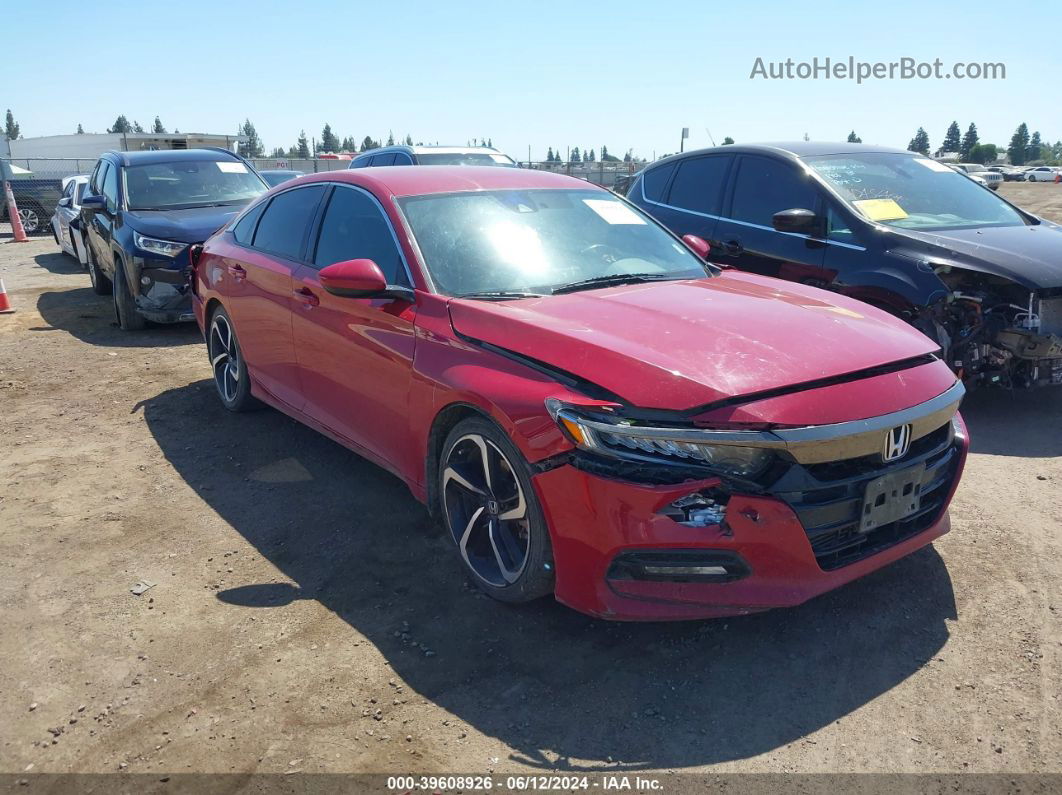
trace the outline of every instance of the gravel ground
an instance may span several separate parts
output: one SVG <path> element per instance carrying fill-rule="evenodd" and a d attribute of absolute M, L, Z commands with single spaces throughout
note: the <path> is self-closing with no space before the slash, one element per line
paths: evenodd
<path fill-rule="evenodd" d="M 278 412 L 226 415 L 213 394 L 203 344 L 191 325 L 124 334 L 115 328 L 109 300 L 92 295 L 86 275 L 48 239 L 0 244 L 0 269 L 18 313 L 0 317 L 0 661 L 0 772 L 463 772 L 560 770 L 749 771 L 1058 772 L 1062 753 L 1062 393 L 979 393 L 964 405 L 974 447 L 952 510 L 954 530 L 930 548 L 800 608 L 735 619 L 664 625 L 620 625 L 591 620 L 548 600 L 516 610 L 488 600 L 469 587 L 440 532 L 397 480 Z M 1062 186 L 1006 184 L 1003 195 L 1062 221 Z M 139 597 L 129 591 L 140 580 L 154 585 Z"/>

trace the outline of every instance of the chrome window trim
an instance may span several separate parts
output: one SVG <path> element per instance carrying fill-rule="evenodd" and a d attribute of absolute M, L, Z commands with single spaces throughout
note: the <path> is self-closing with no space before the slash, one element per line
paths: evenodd
<path fill-rule="evenodd" d="M 938 429 L 954 416 L 965 393 L 962 381 L 957 381 L 944 392 L 918 405 L 892 413 L 853 421 L 770 431 L 740 431 L 693 428 L 676 428 L 621 425 L 591 420 L 567 407 L 559 413 L 572 412 L 572 419 L 594 431 L 637 438 L 650 438 L 710 445 L 724 445 L 769 448 L 789 453 L 797 461 L 803 464 L 821 463 L 861 457 L 879 453 L 882 447 L 881 433 L 909 423 L 912 427 L 912 442 Z"/>
<path fill-rule="evenodd" d="M 645 174 L 639 181 L 642 200 L 648 204 L 679 212 L 693 215 L 713 220 L 721 220 L 747 227 L 771 232 L 775 234 L 784 235 L 827 244 L 858 251 L 867 251 L 866 247 L 834 240 L 796 233 L 779 232 L 771 227 L 738 220 L 732 218 L 695 211 L 648 199 L 644 192 Z"/>

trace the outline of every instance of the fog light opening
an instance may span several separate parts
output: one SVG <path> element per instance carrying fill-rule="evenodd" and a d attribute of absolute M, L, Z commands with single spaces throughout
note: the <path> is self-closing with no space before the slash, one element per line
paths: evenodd
<path fill-rule="evenodd" d="M 614 558 L 606 576 L 610 580 L 629 580 L 683 583 L 725 583 L 741 579 L 751 574 L 751 569 L 744 559 L 735 552 L 728 550 L 694 549 L 667 549 L 663 550 L 642 550 L 623 552 Z"/>

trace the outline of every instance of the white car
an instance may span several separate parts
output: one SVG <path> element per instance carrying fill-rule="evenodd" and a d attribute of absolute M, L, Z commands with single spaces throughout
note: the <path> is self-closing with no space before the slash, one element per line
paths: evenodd
<path fill-rule="evenodd" d="M 89 179 L 89 175 L 79 175 L 63 179 L 63 192 L 51 220 L 53 236 L 63 252 L 77 259 L 84 266 L 87 262 L 82 236 L 71 232 L 70 223 L 79 217 L 81 199 Z"/>
<path fill-rule="evenodd" d="M 962 163 L 949 164 L 953 169 L 969 176 L 979 183 L 993 190 L 997 190 L 1004 180 L 1002 174 L 987 170 L 982 164 Z"/>
<path fill-rule="evenodd" d="M 1059 172 L 1057 168 L 1046 166 L 1029 168 L 1025 173 L 1025 179 L 1028 181 L 1033 181 L 1054 182 Z"/>

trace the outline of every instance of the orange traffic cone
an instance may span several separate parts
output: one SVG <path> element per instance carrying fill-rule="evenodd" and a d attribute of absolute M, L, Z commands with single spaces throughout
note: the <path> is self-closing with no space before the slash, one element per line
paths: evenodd
<path fill-rule="evenodd" d="M 1062 183 L 1062 172 L 1057 172 L 1054 181 L 1057 184 Z"/>
<path fill-rule="evenodd" d="M 0 280 L 0 314 L 14 313 L 15 309 L 10 304 L 2 278 Z"/>

